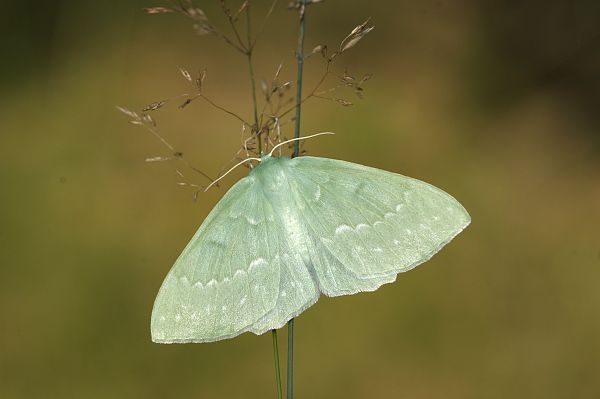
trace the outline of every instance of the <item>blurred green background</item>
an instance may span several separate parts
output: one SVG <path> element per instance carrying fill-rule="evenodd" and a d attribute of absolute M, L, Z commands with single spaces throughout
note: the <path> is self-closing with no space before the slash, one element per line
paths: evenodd
<path fill-rule="evenodd" d="M 369 15 L 377 28 L 337 63 L 336 71 L 373 74 L 362 102 L 348 92 L 353 108 L 313 99 L 303 110 L 303 134 L 331 129 L 339 135 L 306 143 L 308 153 L 363 163 L 425 180 L 453 194 L 470 212 L 474 223 L 428 263 L 373 293 L 322 300 L 296 319 L 295 376 L 297 398 L 600 398 L 600 151 L 600 3 L 596 1 L 389 1 L 347 2 L 331 0 L 307 10 L 307 49 L 326 42 L 332 47 Z M 152 302 L 165 274 L 214 203 L 244 171 L 227 178 L 224 187 L 193 199 L 190 190 L 175 185 L 180 180 L 170 163 L 144 163 L 146 157 L 167 155 L 156 139 L 115 111 L 116 104 L 138 110 L 146 104 L 188 90 L 176 67 L 207 68 L 206 95 L 250 119 L 249 89 L 244 59 L 215 39 L 195 36 L 188 20 L 176 15 L 145 16 L 143 6 L 166 5 L 147 0 L 120 2 L 59 0 L 6 1 L 2 4 L 0 130 L 0 398 L 275 398 L 270 335 L 245 335 L 215 344 L 165 346 L 150 343 L 149 324 Z M 240 123 L 199 100 L 182 112 L 172 105 L 154 114 L 165 135 L 198 167 L 214 176 L 240 146 Z M 284 63 L 283 76 L 293 80 L 297 17 L 283 2 L 277 8 L 256 50 L 257 77 L 269 79 L 280 61 Z M 215 24 L 226 29 L 217 1 L 198 1 Z M 307 62 L 307 88 L 314 84 L 324 66 L 315 56 Z M 256 23 L 267 8 L 267 1 L 257 1 L 253 11 Z"/>

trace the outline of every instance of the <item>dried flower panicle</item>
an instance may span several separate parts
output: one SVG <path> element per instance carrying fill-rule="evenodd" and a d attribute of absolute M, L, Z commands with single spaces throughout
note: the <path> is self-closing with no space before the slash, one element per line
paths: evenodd
<path fill-rule="evenodd" d="M 178 109 L 185 109 L 197 99 L 202 99 L 210 105 L 238 119 L 242 125 L 241 145 L 231 162 L 239 162 L 242 156 L 257 156 L 285 140 L 282 130 L 295 120 L 293 113 L 296 107 L 294 103 L 293 82 L 280 78 L 285 68 L 279 63 L 272 78 L 258 80 L 258 92 L 262 94 L 262 107 L 255 103 L 255 123 L 249 122 L 236 113 L 216 103 L 205 94 L 206 69 L 200 69 L 195 75 L 182 66 L 178 67 L 179 73 L 188 82 L 190 90 L 175 96 L 151 103 L 143 107 L 139 113 L 122 107 L 116 107 L 128 117 L 130 123 L 144 127 L 154 135 L 169 151 L 168 155 L 148 157 L 145 162 L 155 162 L 176 161 L 199 173 L 212 182 L 210 177 L 187 162 L 181 152 L 175 150 L 160 132 L 154 119 L 150 114 L 160 110 L 172 101 L 179 102 Z M 210 35 L 218 38 L 232 48 L 248 58 L 250 64 L 254 47 L 278 1 L 273 0 L 263 22 L 262 28 L 252 37 L 249 32 L 245 39 L 238 25 L 241 16 L 245 14 L 248 19 L 252 0 L 246 0 L 234 8 L 230 7 L 227 0 L 219 0 L 222 12 L 230 27 L 230 34 L 224 33 L 216 28 L 202 9 L 195 6 L 192 0 L 165 0 L 171 4 L 167 7 L 160 6 L 145 8 L 147 14 L 180 14 L 192 20 L 195 32 L 201 35 Z M 314 87 L 301 99 L 302 103 L 311 98 L 328 100 L 347 108 L 354 104 L 347 99 L 334 94 L 340 89 L 351 90 L 360 100 L 364 95 L 364 85 L 371 77 L 370 73 L 359 78 L 345 70 L 342 74 L 335 73 L 332 68 L 339 56 L 356 46 L 375 27 L 369 26 L 370 18 L 351 30 L 331 52 L 327 44 L 319 44 L 313 47 L 305 58 L 316 56 L 324 62 L 325 71 Z M 324 2 L 322 0 L 293 0 L 287 6 L 304 14 L 304 7 Z M 181 180 L 178 185 L 199 189 L 201 185 Z M 337 83 L 326 89 L 321 88 L 331 78 Z M 184 179 L 183 173 L 177 168 L 178 177 Z M 251 68 L 251 79 L 255 80 Z M 195 198 L 200 190 L 195 190 Z"/>

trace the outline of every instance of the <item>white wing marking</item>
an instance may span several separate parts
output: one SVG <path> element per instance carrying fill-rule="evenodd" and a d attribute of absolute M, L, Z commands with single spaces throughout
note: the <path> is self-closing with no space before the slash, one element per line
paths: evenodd
<path fill-rule="evenodd" d="M 267 265 L 267 261 L 263 258 L 260 258 L 256 259 L 251 262 L 250 263 L 248 270 L 248 272 L 251 272 L 256 268 L 263 265 Z"/>
<path fill-rule="evenodd" d="M 341 234 L 344 232 L 348 231 L 352 231 L 353 230 L 350 226 L 343 224 L 336 228 L 335 233 L 337 235 Z"/>

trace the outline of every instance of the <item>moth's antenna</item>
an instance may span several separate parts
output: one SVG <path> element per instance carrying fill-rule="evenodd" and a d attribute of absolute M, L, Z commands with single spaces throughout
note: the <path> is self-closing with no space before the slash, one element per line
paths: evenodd
<path fill-rule="evenodd" d="M 288 143 L 292 142 L 311 138 L 323 135 L 335 135 L 335 133 L 331 132 L 323 132 L 311 135 L 292 139 L 282 142 L 273 147 L 270 153 L 269 152 L 269 156 L 272 156 L 273 152 L 278 148 Z"/>
<path fill-rule="evenodd" d="M 219 181 L 231 172 L 236 168 L 241 165 L 248 161 L 252 161 L 253 160 L 261 162 L 261 159 L 253 157 L 249 157 L 241 161 L 231 168 L 226 172 L 218 178 L 209 184 L 204 191 L 205 193 L 209 189 Z"/>

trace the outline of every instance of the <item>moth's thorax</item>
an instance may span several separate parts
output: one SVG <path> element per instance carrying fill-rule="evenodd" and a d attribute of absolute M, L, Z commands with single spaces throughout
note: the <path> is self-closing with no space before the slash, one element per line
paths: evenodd
<path fill-rule="evenodd" d="M 260 164 L 251 171 L 251 175 L 264 192 L 266 198 L 274 212 L 278 221 L 285 232 L 284 236 L 286 241 L 297 249 L 299 255 L 304 259 L 308 259 L 306 247 L 306 231 L 298 212 L 297 201 L 292 193 L 294 184 L 291 180 L 290 166 L 293 161 L 287 157 L 272 157 L 267 155 L 262 157 Z"/>
<path fill-rule="evenodd" d="M 257 179 L 266 190 L 276 193 L 286 189 L 288 184 L 286 171 L 289 165 L 287 164 L 292 160 L 287 157 L 273 157 L 269 155 L 262 155 L 260 164 L 251 171 L 250 175 Z"/>

